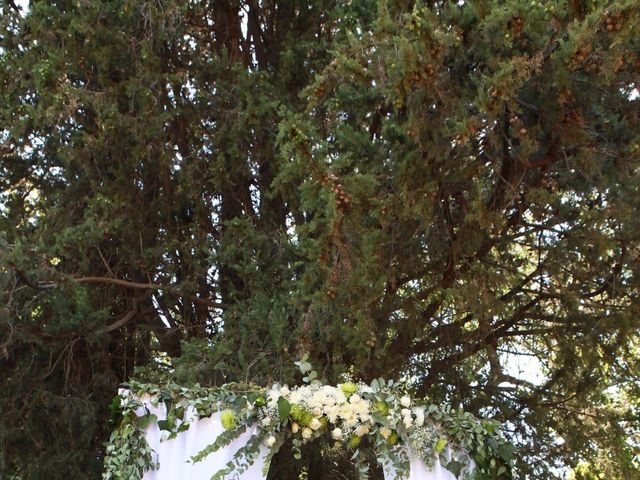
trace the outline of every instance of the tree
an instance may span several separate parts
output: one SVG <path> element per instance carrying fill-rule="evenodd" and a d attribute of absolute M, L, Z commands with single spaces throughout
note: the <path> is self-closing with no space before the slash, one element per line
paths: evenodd
<path fill-rule="evenodd" d="M 134 375 L 192 383 L 296 381 L 293 362 L 307 350 L 324 379 L 334 382 L 343 372 L 365 380 L 380 376 L 407 377 L 417 394 L 500 419 L 519 450 L 518 478 L 552 478 L 556 468 L 594 462 L 612 478 L 638 478 L 639 265 L 640 141 L 638 102 L 640 8 L 636 1 L 573 0 L 569 2 L 356 0 L 350 2 L 281 0 L 82 0 L 32 1 L 26 11 L 4 1 L 0 18 L 0 189 L 0 369 L 0 471 L 12 478 L 96 478 L 101 467 L 102 447 L 109 429 L 107 407 L 119 384 Z M 328 464 L 311 453 L 309 475 L 327 475 Z M 530 361 L 529 374 L 518 374 L 515 360 Z"/>

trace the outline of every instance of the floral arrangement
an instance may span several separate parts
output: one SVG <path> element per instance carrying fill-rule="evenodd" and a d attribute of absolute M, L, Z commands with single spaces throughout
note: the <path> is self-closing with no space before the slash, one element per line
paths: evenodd
<path fill-rule="evenodd" d="M 258 424 L 259 430 L 222 470 L 213 474 L 212 479 L 219 480 L 235 472 L 240 473 L 253 463 L 262 445 L 269 449 L 269 457 L 276 453 L 287 437 L 291 437 L 293 456 L 300 459 L 302 444 L 320 439 L 338 443 L 351 450 L 361 478 L 366 478 L 369 468 L 359 453 L 364 441 L 374 448 L 379 462 L 386 468 L 395 470 L 397 479 L 408 478 L 410 455 L 417 455 L 430 467 L 438 457 L 442 465 L 461 479 L 470 480 L 511 478 L 510 467 L 513 448 L 500 433 L 498 422 L 478 419 L 463 411 L 421 403 L 407 395 L 399 383 L 376 378 L 370 385 L 348 381 L 335 386 L 322 384 L 304 357 L 298 365 L 306 376 L 307 385 L 292 387 L 276 385 L 266 389 L 251 385 L 233 384 L 218 388 L 182 388 L 172 385 L 161 387 L 136 383 L 127 384 L 130 394 L 115 398 L 121 404 L 122 416 L 108 444 L 103 480 L 140 478 L 145 470 L 156 468 L 142 432 L 150 422 L 158 419 L 149 413 L 141 416 L 133 414 L 144 406 L 138 399 L 145 394 L 150 394 L 155 402 L 166 402 L 168 414 L 166 419 L 158 422 L 160 429 L 165 431 L 168 439 L 189 428 L 189 422 L 183 420 L 185 409 L 192 407 L 201 419 L 219 411 L 224 433 L 190 460 L 196 462 L 229 444 L 251 425 Z M 128 458 L 122 452 L 136 453 L 137 458 Z"/>

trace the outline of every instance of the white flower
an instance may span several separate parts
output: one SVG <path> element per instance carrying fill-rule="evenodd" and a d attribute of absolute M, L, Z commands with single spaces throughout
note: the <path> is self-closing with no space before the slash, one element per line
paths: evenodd
<path fill-rule="evenodd" d="M 316 403 L 318 405 L 323 405 L 327 403 L 328 396 L 326 394 L 323 390 L 317 390 L 313 395 L 313 399 Z"/>
<path fill-rule="evenodd" d="M 317 417 L 321 416 L 322 414 L 322 409 L 319 407 L 314 407 L 313 410 L 313 414 Z"/>
<path fill-rule="evenodd" d="M 321 426 L 322 425 L 320 421 L 316 418 L 314 418 L 310 421 L 309 426 L 312 430 L 318 430 Z"/>
<path fill-rule="evenodd" d="M 341 390 L 337 389 L 336 389 L 334 393 L 334 396 L 336 403 L 341 404 L 345 403 L 347 400 L 347 399 L 345 395 Z"/>
<path fill-rule="evenodd" d="M 266 427 L 270 425 L 271 423 L 271 418 L 267 416 L 263 418 L 261 422 L 262 426 Z"/>
<path fill-rule="evenodd" d="M 352 404 L 356 404 L 362 401 L 362 399 L 357 393 L 355 394 L 354 394 L 350 397 L 349 402 Z"/>
<path fill-rule="evenodd" d="M 409 407 L 411 404 L 411 400 L 409 396 L 405 395 L 406 396 L 401 397 L 400 402 L 403 407 Z"/>
<path fill-rule="evenodd" d="M 302 430 L 301 434 L 303 438 L 304 439 L 308 439 L 312 437 L 313 433 L 313 432 L 310 428 L 306 427 Z"/>
<path fill-rule="evenodd" d="M 288 386 L 284 385 L 280 390 L 280 395 L 285 396 L 289 395 L 290 394 L 290 390 L 289 390 Z"/>
<path fill-rule="evenodd" d="M 379 431 L 380 434 L 383 438 L 388 439 L 392 432 L 393 431 L 389 428 L 385 426 L 384 426 L 380 428 Z"/>
<path fill-rule="evenodd" d="M 340 416 L 345 422 L 351 426 L 355 425 L 359 421 L 356 413 L 349 403 L 343 405 L 340 409 Z"/>
<path fill-rule="evenodd" d="M 403 422 L 406 429 L 408 429 L 412 426 L 413 422 L 413 420 L 411 416 L 406 416 L 408 417 L 404 417 Z"/>
<path fill-rule="evenodd" d="M 298 389 L 298 391 L 302 398 L 306 399 L 310 397 L 311 397 L 312 393 L 310 387 L 306 386 L 303 386 Z"/>
<path fill-rule="evenodd" d="M 358 435 L 356 436 L 361 437 L 369 433 L 369 427 L 365 425 L 359 425 L 355 430 L 355 435 Z"/>
<path fill-rule="evenodd" d="M 298 424 L 297 423 L 293 423 L 291 426 L 292 431 L 293 433 L 297 433 L 298 432 L 300 428 Z"/>
<path fill-rule="evenodd" d="M 355 412 L 362 417 L 369 414 L 370 410 L 370 406 L 369 402 L 362 400 L 357 403 L 353 405 L 352 406 Z"/>
<path fill-rule="evenodd" d="M 336 403 L 335 398 L 332 396 L 328 396 L 327 395 L 326 400 L 323 405 L 323 408 L 326 412 L 326 409 L 331 407 L 335 405 Z"/>
<path fill-rule="evenodd" d="M 281 395 L 280 391 L 272 390 L 271 390 L 268 396 L 268 403 L 277 403 L 278 399 L 282 396 Z"/>
<path fill-rule="evenodd" d="M 401 411 L 401 415 L 404 417 L 411 416 L 411 411 L 409 409 L 405 408 L 404 407 Z"/>
<path fill-rule="evenodd" d="M 330 386 L 323 386 L 318 392 L 322 392 L 323 398 L 323 402 L 322 402 L 325 407 L 329 407 L 334 406 L 336 402 L 337 388 Z"/>
<path fill-rule="evenodd" d="M 290 393 L 289 398 L 289 402 L 292 404 L 297 404 L 301 403 L 302 399 L 302 395 L 300 391 L 299 390 L 295 390 Z"/>
<path fill-rule="evenodd" d="M 416 421 L 415 421 L 417 426 L 423 426 L 425 421 L 425 413 L 424 408 L 414 408 L 414 413 L 416 417 Z"/>
<path fill-rule="evenodd" d="M 271 448 L 275 445 L 276 441 L 276 439 L 274 436 L 270 436 L 266 439 L 265 443 L 267 447 Z"/>
<path fill-rule="evenodd" d="M 340 416 L 345 419 L 351 417 L 353 417 L 355 414 L 353 407 L 349 404 L 348 403 L 341 406 L 339 412 L 340 410 Z"/>
<path fill-rule="evenodd" d="M 342 436 L 342 430 L 339 428 L 335 428 L 332 432 L 332 438 L 336 440 L 341 440 Z"/>
<path fill-rule="evenodd" d="M 341 409 L 339 405 L 335 405 L 331 407 L 330 407 L 326 413 L 328 420 L 332 423 L 336 423 L 337 420 L 339 415 L 340 415 Z"/>

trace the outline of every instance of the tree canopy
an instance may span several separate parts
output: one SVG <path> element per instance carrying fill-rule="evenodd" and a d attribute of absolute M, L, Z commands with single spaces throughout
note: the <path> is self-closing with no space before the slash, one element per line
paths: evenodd
<path fill-rule="evenodd" d="M 133 377 L 213 386 L 232 381 L 296 382 L 295 360 L 307 351 L 322 378 L 334 383 L 344 372 L 365 381 L 381 376 L 407 379 L 416 395 L 500 420 L 518 451 L 515 478 L 549 479 L 575 468 L 574 478 L 640 478 L 640 214 L 640 4 L 635 0 L 473 0 L 457 1 L 367 0 L 31 0 L 27 9 L 7 0 L 0 3 L 0 474 L 13 479 L 99 478 L 110 425 L 108 406 L 120 383 Z M 295 467 L 321 479 L 332 468 L 309 453 Z"/>

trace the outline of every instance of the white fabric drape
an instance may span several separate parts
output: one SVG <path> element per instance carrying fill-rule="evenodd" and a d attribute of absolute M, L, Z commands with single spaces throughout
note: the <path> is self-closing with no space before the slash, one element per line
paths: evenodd
<path fill-rule="evenodd" d="M 442 466 L 439 460 L 436 457 L 433 467 L 429 467 L 418 457 L 409 450 L 410 468 L 410 474 L 407 480 L 457 480 L 454 474 Z M 396 470 L 390 465 L 384 467 L 384 474 L 385 480 L 395 480 L 397 477 Z"/>
<path fill-rule="evenodd" d="M 146 472 L 142 480 L 209 480 L 214 473 L 224 468 L 238 450 L 243 447 L 257 430 L 257 426 L 250 427 L 240 436 L 227 446 L 211 454 L 201 461 L 196 463 L 189 463 L 190 458 L 212 443 L 224 430 L 220 421 L 220 413 L 214 413 L 211 417 L 199 419 L 196 413 L 192 410 L 186 410 L 184 420 L 190 422 L 190 428 L 169 440 L 161 441 L 162 433 L 154 421 L 145 431 L 145 437 L 154 453 L 154 461 L 160 463 L 160 469 Z M 244 473 L 226 477 L 240 480 L 264 480 L 263 471 L 269 450 L 266 446 L 261 446 L 260 452 L 255 461 Z M 149 410 L 153 414 L 160 420 L 166 419 L 166 406 L 161 402 L 155 408 L 150 401 L 150 397 L 145 396 L 141 400 Z"/>

